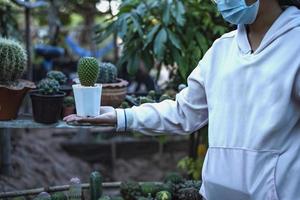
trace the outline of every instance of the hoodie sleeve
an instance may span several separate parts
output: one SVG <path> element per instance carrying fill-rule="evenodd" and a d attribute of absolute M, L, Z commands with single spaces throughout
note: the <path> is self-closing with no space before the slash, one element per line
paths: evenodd
<path fill-rule="evenodd" d="M 209 58 L 208 54 L 200 61 L 198 65 L 193 71 L 188 78 L 188 87 L 186 88 L 176 95 L 176 101 L 168 100 L 158 103 L 152 103 L 144 104 L 140 106 L 127 109 L 116 109 L 117 115 L 117 131 L 121 132 L 124 131 L 136 131 L 148 135 L 153 135 L 169 133 L 170 134 L 178 134 L 185 135 L 194 132 L 208 123 L 208 109 L 204 84 L 205 70 L 205 59 Z"/>
<path fill-rule="evenodd" d="M 300 101 L 300 66 L 296 75 L 294 84 L 294 88 L 293 91 L 294 89 L 294 93 L 295 95 L 297 100 Z"/>

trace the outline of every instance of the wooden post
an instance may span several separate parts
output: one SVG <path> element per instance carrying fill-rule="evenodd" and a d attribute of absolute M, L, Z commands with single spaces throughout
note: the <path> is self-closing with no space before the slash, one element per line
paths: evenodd
<path fill-rule="evenodd" d="M 0 129 L 0 174 L 6 175 L 9 176 L 12 174 L 11 163 L 11 130 L 9 129 Z"/>
<path fill-rule="evenodd" d="M 27 62 L 27 71 L 28 69 L 27 75 L 27 79 L 32 81 L 33 79 L 33 70 L 31 64 L 31 37 L 30 16 L 30 9 L 29 7 L 25 7 L 25 33 L 26 49 L 28 57 Z M 26 0 L 27 3 L 30 0 Z"/>

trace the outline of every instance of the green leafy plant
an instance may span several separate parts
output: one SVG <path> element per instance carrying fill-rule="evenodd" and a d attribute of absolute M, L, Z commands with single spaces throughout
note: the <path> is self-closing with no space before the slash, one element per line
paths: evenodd
<path fill-rule="evenodd" d="M 40 93 L 44 95 L 53 95 L 57 94 L 60 90 L 60 86 L 59 82 L 53 79 L 52 79 L 47 78 L 43 79 L 38 83 L 37 88 Z"/>
<path fill-rule="evenodd" d="M 181 183 L 185 180 L 184 179 L 179 173 L 173 172 L 168 173 L 165 177 L 164 180 L 165 183 L 171 182 L 169 183 L 177 184 Z"/>
<path fill-rule="evenodd" d="M 58 84 L 65 84 L 67 80 L 67 78 L 65 74 L 63 72 L 54 70 L 53 71 L 49 71 L 47 74 L 47 78 L 56 80 L 60 83 Z"/>
<path fill-rule="evenodd" d="M 157 193 L 156 196 L 156 200 L 172 200 L 172 196 L 170 192 L 166 191 L 161 191 Z"/>
<path fill-rule="evenodd" d="M 197 158 L 195 159 L 190 157 L 186 157 L 182 159 L 178 162 L 178 168 L 184 171 L 194 179 L 197 180 L 201 178 L 201 173 L 204 160 L 204 158 Z"/>
<path fill-rule="evenodd" d="M 21 44 L 15 41 L 10 39 L 0 38 L 0 83 L 3 84 L 9 84 L 7 85 L 13 84 L 19 79 L 21 78 L 26 69 L 26 65 L 27 55 L 24 49 Z"/>
<path fill-rule="evenodd" d="M 126 200 L 134 200 L 137 198 L 135 197 L 141 196 L 141 188 L 139 184 L 139 183 L 133 181 L 129 181 L 127 182 L 122 182 L 120 186 L 120 191 L 122 195 L 122 197 Z"/>
<path fill-rule="evenodd" d="M 179 190 L 177 198 L 179 200 L 202 200 L 202 199 L 199 193 L 199 190 L 198 190 L 194 188 L 186 188 Z"/>
<path fill-rule="evenodd" d="M 99 73 L 99 68 L 97 59 L 92 57 L 84 57 L 80 59 L 78 63 L 78 74 L 80 82 L 82 86 L 90 87 L 94 86 L 97 80 Z"/>
<path fill-rule="evenodd" d="M 105 84 L 106 83 L 116 83 L 117 81 L 117 76 L 118 74 L 117 67 L 111 63 L 100 63 L 99 66 L 99 70 L 100 74 L 97 81 L 99 83 Z"/>
<path fill-rule="evenodd" d="M 144 0 L 140 1 L 134 0 L 124 0 L 121 5 L 119 14 L 111 19 L 112 23 L 107 27 L 98 28 L 96 31 L 96 41 L 99 43 L 113 33 L 117 33 L 123 42 L 123 52 L 118 64 L 121 66 L 125 65 L 130 74 L 135 74 L 141 61 L 150 69 L 156 66 L 160 67 L 163 64 L 170 67 L 176 76 L 178 71 L 182 81 L 185 82 L 187 77 L 196 66 L 214 40 L 228 30 L 227 25 L 217 11 L 214 4 L 209 0 L 170 0 L 166 1 L 156 0 Z"/>
<path fill-rule="evenodd" d="M 159 186 L 157 184 L 153 183 L 143 183 L 142 185 L 141 183 L 141 187 L 140 185 L 141 189 L 142 195 L 146 197 L 149 196 L 155 197 L 156 194 L 159 190 Z"/>

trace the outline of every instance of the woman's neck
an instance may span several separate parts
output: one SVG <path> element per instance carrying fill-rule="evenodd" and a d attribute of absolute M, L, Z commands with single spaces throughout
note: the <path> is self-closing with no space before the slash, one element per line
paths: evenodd
<path fill-rule="evenodd" d="M 282 8 L 276 3 L 270 2 L 268 2 L 272 0 L 260 0 L 260 9 L 257 18 L 253 24 L 249 25 L 248 25 L 247 29 L 248 33 L 248 38 L 253 51 L 257 49 L 261 42 L 264 36 L 278 17 L 280 16 L 282 12 Z"/>

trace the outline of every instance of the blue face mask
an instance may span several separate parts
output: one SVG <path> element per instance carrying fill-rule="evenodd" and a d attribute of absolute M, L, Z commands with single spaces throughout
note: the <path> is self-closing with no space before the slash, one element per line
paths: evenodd
<path fill-rule="evenodd" d="M 252 24 L 255 20 L 257 16 L 259 8 L 259 0 L 258 0 L 253 4 L 249 6 L 246 4 L 245 0 L 216 0 L 217 6 L 224 19 L 229 22 L 236 25 L 248 24 Z"/>

